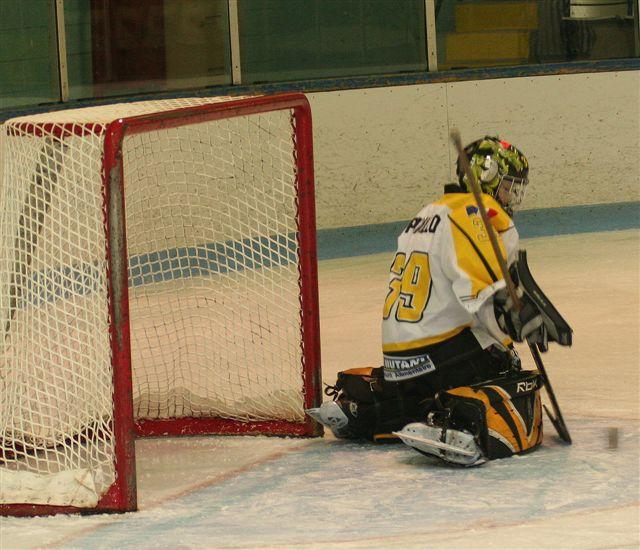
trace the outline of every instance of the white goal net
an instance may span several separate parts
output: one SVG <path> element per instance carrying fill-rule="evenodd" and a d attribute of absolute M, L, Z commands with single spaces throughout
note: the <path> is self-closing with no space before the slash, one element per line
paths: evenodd
<path fill-rule="evenodd" d="M 0 225 L 0 463 L 0 503 L 117 508 L 110 496 L 131 442 L 119 442 L 119 432 L 134 431 L 128 409 L 139 432 L 159 433 L 250 432 L 311 434 L 314 429 L 303 413 L 314 398 L 317 368 L 317 315 L 315 267 L 301 243 L 313 241 L 313 209 L 302 213 L 312 171 L 299 129 L 309 111 L 298 109 L 302 96 L 289 96 L 296 100 L 270 103 L 269 98 L 198 98 L 134 103 L 63 111 L 8 120 L 4 125 Z M 125 268 L 127 284 L 118 290 L 118 278 Z M 111 136 L 114 121 L 123 138 Z"/>

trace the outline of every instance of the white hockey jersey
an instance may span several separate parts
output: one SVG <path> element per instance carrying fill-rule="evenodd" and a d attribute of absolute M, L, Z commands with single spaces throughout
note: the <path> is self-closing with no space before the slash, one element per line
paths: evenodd
<path fill-rule="evenodd" d="M 395 365 L 392 370 L 401 373 L 395 379 L 414 377 L 434 369 L 433 365 L 424 364 L 425 359 L 416 357 L 415 365 L 411 365 L 411 351 L 448 340 L 470 327 L 483 349 L 498 338 L 504 345 L 510 342 L 497 326 L 493 313 L 480 315 L 481 308 L 494 293 L 506 286 L 473 195 L 469 193 L 446 193 L 442 199 L 426 206 L 413 218 L 398 238 L 398 248 L 390 270 L 389 285 L 383 308 L 382 341 L 385 363 L 394 360 L 387 356 L 406 356 L 403 366 Z M 510 265 L 517 255 L 519 237 L 513 222 L 494 198 L 483 194 L 483 201 L 491 222 L 497 233 L 502 254 Z"/>

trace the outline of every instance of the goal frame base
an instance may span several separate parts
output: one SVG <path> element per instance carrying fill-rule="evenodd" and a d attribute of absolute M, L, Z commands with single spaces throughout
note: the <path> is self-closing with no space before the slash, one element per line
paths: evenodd
<path fill-rule="evenodd" d="M 286 421 L 252 421 L 242 422 L 221 418 L 200 418 L 189 417 L 185 418 L 163 420 L 151 419 L 143 419 L 135 422 L 137 438 L 152 437 L 205 436 L 214 435 L 256 435 L 283 437 L 314 437 L 322 435 L 322 428 L 318 423 L 310 419 L 302 422 Z"/>

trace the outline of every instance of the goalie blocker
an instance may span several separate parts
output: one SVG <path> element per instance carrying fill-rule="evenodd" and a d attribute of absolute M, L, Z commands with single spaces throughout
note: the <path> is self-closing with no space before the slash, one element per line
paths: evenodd
<path fill-rule="evenodd" d="M 515 308 L 505 288 L 496 293 L 494 301 L 494 310 L 497 322 L 501 329 L 517 342 L 527 341 L 538 346 L 541 352 L 546 352 L 550 341 L 563 346 L 572 346 L 572 329 L 537 284 L 530 271 L 525 250 L 519 250 L 518 259 L 511 267 L 510 274 L 513 281 L 517 286 L 517 291 L 523 305 L 519 311 Z"/>

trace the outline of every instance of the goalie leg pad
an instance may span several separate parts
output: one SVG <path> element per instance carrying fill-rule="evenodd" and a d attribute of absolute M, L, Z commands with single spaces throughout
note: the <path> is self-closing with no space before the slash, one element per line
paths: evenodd
<path fill-rule="evenodd" d="M 450 411 L 450 422 L 453 428 L 470 430 L 477 438 L 484 455 L 488 459 L 502 458 L 530 450 L 538 446 L 542 440 L 542 410 L 540 393 L 541 379 L 538 371 L 522 371 L 476 385 L 451 389 L 445 392 L 441 399 L 443 406 Z"/>
<path fill-rule="evenodd" d="M 502 458 L 532 450 L 542 442 L 542 411 L 540 395 L 540 377 L 537 371 L 522 371 L 476 385 L 453 388 L 439 394 L 434 409 L 429 413 L 426 423 L 410 424 L 396 434 L 407 444 L 422 453 L 434 456 L 447 462 L 469 466 L 479 465 L 487 460 Z"/>
<path fill-rule="evenodd" d="M 365 439 L 380 442 L 397 439 L 392 432 L 401 428 L 407 423 L 425 418 L 427 407 L 418 394 L 407 390 L 411 386 L 384 381 L 383 368 L 359 368 L 340 372 L 335 386 L 329 386 L 325 391 L 334 401 L 325 402 L 319 408 L 307 409 L 307 413 L 317 421 L 330 428 L 337 438 Z"/>

